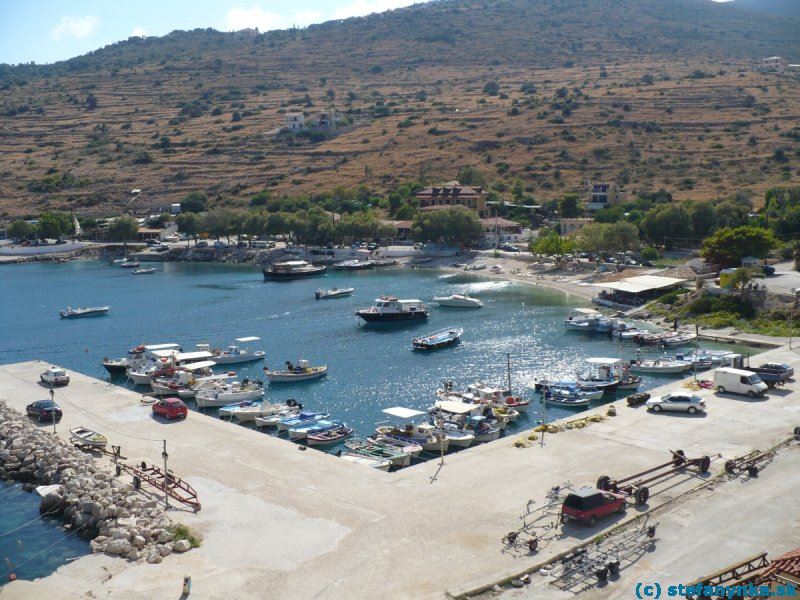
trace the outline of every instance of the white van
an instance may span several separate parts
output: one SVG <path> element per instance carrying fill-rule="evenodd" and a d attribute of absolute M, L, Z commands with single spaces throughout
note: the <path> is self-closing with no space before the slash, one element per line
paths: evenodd
<path fill-rule="evenodd" d="M 728 392 L 738 394 L 745 394 L 752 398 L 764 394 L 768 388 L 762 379 L 755 373 L 745 370 L 726 367 L 717 368 L 714 374 L 714 385 L 719 393 Z"/>

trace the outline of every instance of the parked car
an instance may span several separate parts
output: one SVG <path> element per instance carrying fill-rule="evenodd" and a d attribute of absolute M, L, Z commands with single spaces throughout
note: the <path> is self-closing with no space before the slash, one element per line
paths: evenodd
<path fill-rule="evenodd" d="M 197 242 L 196 247 L 201 248 L 205 248 L 209 247 L 209 243 L 208 242 L 203 240 L 204 241 L 201 241 Z"/>
<path fill-rule="evenodd" d="M 146 241 L 146 245 L 149 246 L 154 246 L 158 245 L 159 242 L 157 240 L 153 239 L 147 239 Z"/>
<path fill-rule="evenodd" d="M 772 276 L 774 275 L 776 270 L 774 266 L 765 264 L 761 267 L 763 274 L 767 276 Z"/>
<path fill-rule="evenodd" d="M 677 411 L 686 412 L 693 414 L 700 412 L 704 412 L 706 408 L 703 398 L 695 394 L 679 393 L 671 393 L 659 398 L 652 398 L 645 403 L 646 408 L 654 412 L 669 411 Z"/>
<path fill-rule="evenodd" d="M 500 249 L 507 252 L 517 253 L 520 252 L 519 248 L 509 244 L 503 244 L 499 246 L 499 250 Z"/>
<path fill-rule="evenodd" d="M 570 492 L 563 502 L 561 510 L 561 518 L 562 524 L 572 520 L 594 526 L 598 520 L 615 513 L 623 513 L 627 507 L 625 497 L 619 494 L 590 487 L 584 487 L 577 490 Z"/>
<path fill-rule="evenodd" d="M 752 398 L 763 395 L 767 391 L 768 387 L 760 377 L 755 373 L 751 371 L 726 367 L 722 367 L 715 370 L 713 383 L 719 393 L 729 392 L 736 394 L 745 394 Z"/>
<path fill-rule="evenodd" d="M 58 404 L 51 400 L 41 400 L 32 403 L 26 406 L 26 412 L 28 416 L 36 418 L 39 422 L 46 421 L 60 421 L 63 415 L 62 409 L 60 408 Z"/>
<path fill-rule="evenodd" d="M 40 375 L 40 380 L 44 383 L 54 387 L 59 386 L 65 386 L 69 384 L 70 379 L 66 371 L 61 368 L 53 366 L 48 369 Z"/>
<path fill-rule="evenodd" d="M 793 368 L 786 364 L 772 363 L 765 363 L 757 367 L 748 367 L 749 370 L 757 374 L 768 387 L 772 387 L 778 385 L 782 385 L 788 380 L 792 378 L 794 374 Z"/>
<path fill-rule="evenodd" d="M 188 408 L 184 402 L 180 399 L 175 397 L 169 397 L 158 401 L 152 407 L 152 411 L 155 416 L 161 416 L 169 420 L 177 418 L 186 418 L 188 415 Z"/>

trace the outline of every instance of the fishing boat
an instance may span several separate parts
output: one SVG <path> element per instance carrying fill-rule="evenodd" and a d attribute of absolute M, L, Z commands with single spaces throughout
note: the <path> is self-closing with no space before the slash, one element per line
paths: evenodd
<path fill-rule="evenodd" d="M 601 399 L 605 394 L 604 389 L 584 389 L 578 386 L 577 382 L 558 382 L 542 388 L 543 393 L 549 391 L 560 396 L 569 395 L 587 399 L 588 401 Z"/>
<path fill-rule="evenodd" d="M 449 440 L 431 424 L 426 421 L 414 421 L 427 414 L 423 411 L 401 407 L 392 407 L 381 411 L 386 415 L 404 422 L 400 425 L 380 425 L 375 429 L 378 441 L 388 440 L 406 443 L 412 442 L 420 445 L 427 452 L 446 452 L 449 446 Z"/>
<path fill-rule="evenodd" d="M 66 319 L 100 316 L 105 315 L 110 311 L 110 307 L 108 306 L 89 307 L 73 308 L 69 306 L 66 309 L 59 311 L 60 317 Z"/>
<path fill-rule="evenodd" d="M 433 350 L 443 348 L 457 344 L 460 340 L 464 328 L 455 327 L 441 330 L 428 335 L 412 339 L 412 345 L 415 350 Z"/>
<path fill-rule="evenodd" d="M 634 372 L 657 374 L 677 374 L 685 372 L 692 368 L 692 362 L 664 359 L 657 359 L 651 360 L 648 359 L 644 360 L 636 360 L 631 362 L 630 366 L 630 370 Z"/>
<path fill-rule="evenodd" d="M 298 412 L 303 407 L 295 402 L 293 406 L 274 404 L 268 402 L 264 400 L 248 400 L 224 406 L 220 408 L 218 414 L 220 418 L 234 418 L 241 422 L 251 422 L 258 418 L 264 419 L 271 416 L 276 416 L 280 418 L 284 418 L 290 414 L 294 414 L 287 411 L 294 411 Z"/>
<path fill-rule="evenodd" d="M 674 346 L 686 345 L 692 343 L 697 337 L 695 333 L 691 332 L 686 332 L 670 331 L 672 332 L 644 333 L 634 339 L 639 343 L 647 345 Z"/>
<path fill-rule="evenodd" d="M 254 420 L 255 425 L 259 428 L 268 427 L 274 427 L 284 420 L 299 416 L 302 409 L 302 405 L 290 399 L 278 412 L 268 415 L 260 415 L 255 417 Z M 293 406 L 289 406 L 288 402 L 294 402 Z"/>
<path fill-rule="evenodd" d="M 311 366 L 307 360 L 300 359 L 296 366 L 290 361 L 286 361 L 286 369 L 281 371 L 271 370 L 266 366 L 263 369 L 264 374 L 270 383 L 288 383 L 306 381 L 317 379 L 327 375 L 328 369 L 328 365 L 315 366 Z"/>
<path fill-rule="evenodd" d="M 306 439 L 309 434 L 316 434 L 342 427 L 343 423 L 336 421 L 330 421 L 326 419 L 320 419 L 312 422 L 308 422 L 291 427 L 287 430 L 288 434 L 290 440 L 299 440 Z"/>
<path fill-rule="evenodd" d="M 572 392 L 563 388 L 545 388 L 543 392 L 543 401 L 548 404 L 574 408 L 575 407 L 586 407 L 591 403 L 591 398 L 578 392 Z"/>
<path fill-rule="evenodd" d="M 353 260 L 348 260 L 336 263 L 331 267 L 335 270 L 351 271 L 372 269 L 374 265 L 373 261 L 369 260 L 364 260 L 357 259 Z"/>
<path fill-rule="evenodd" d="M 479 381 L 468 385 L 464 391 L 455 391 L 451 381 L 446 381 L 444 389 L 437 390 L 437 395 L 440 399 L 449 400 L 456 400 L 482 406 L 491 406 L 494 416 L 509 422 L 516 419 L 520 410 L 525 411 L 529 404 L 527 400 L 511 395 L 507 389 L 489 386 Z"/>
<path fill-rule="evenodd" d="M 630 372 L 629 364 L 619 358 L 607 357 L 593 357 L 586 360 L 590 368 L 589 372 L 580 376 L 579 381 L 585 384 L 598 384 L 602 386 L 610 383 L 615 384 L 613 391 L 637 389 L 641 382 L 641 377 L 634 375 Z M 611 391 L 613 390 L 604 387 L 604 391 Z"/>
<path fill-rule="evenodd" d="M 276 262 L 262 269 L 263 276 L 265 281 L 275 280 L 280 281 L 297 279 L 323 275 L 327 272 L 327 266 L 322 265 L 316 266 L 300 259 L 295 261 Z"/>
<path fill-rule="evenodd" d="M 249 400 L 255 400 L 261 398 L 264 392 L 262 382 L 245 379 L 241 382 L 228 382 L 218 384 L 212 388 L 199 391 L 195 396 L 195 402 L 198 408 L 221 407 L 238 402 Z"/>
<path fill-rule="evenodd" d="M 211 368 L 216 364 L 211 361 L 202 361 L 185 365 L 174 371 L 171 377 L 157 378 L 153 379 L 150 383 L 153 395 L 160 396 L 175 396 L 188 389 L 196 377 L 207 377 L 213 375 Z"/>
<path fill-rule="evenodd" d="M 261 350 L 250 350 L 244 345 L 259 341 L 261 338 L 254 336 L 235 338 L 236 345 L 230 345 L 227 350 L 216 349 L 212 351 L 210 360 L 217 364 L 225 365 L 259 361 L 264 359 L 265 352 Z M 198 344 L 198 349 L 203 350 L 209 350 L 209 344 Z"/>
<path fill-rule="evenodd" d="M 427 319 L 428 315 L 428 307 L 417 299 L 406 299 L 400 300 L 394 297 L 388 296 L 381 296 L 374 301 L 374 305 L 368 308 L 357 311 L 356 315 L 368 323 L 390 323 L 406 321 Z"/>
<path fill-rule="evenodd" d="M 453 294 L 449 296 L 435 297 L 433 299 L 440 307 L 463 308 L 479 308 L 483 306 L 483 304 L 481 300 L 471 297 L 465 294 Z"/>
<path fill-rule="evenodd" d="M 365 455 L 360 453 L 348 452 L 340 454 L 340 458 L 351 463 L 367 466 L 383 471 L 389 471 L 393 463 L 389 459 L 385 459 L 374 456 Z"/>
<path fill-rule="evenodd" d="M 327 419 L 330 415 L 326 413 L 300 410 L 296 413 L 277 420 L 276 425 L 279 433 L 288 430 L 292 428 L 310 424 Z"/>
<path fill-rule="evenodd" d="M 105 448 L 108 442 L 108 440 L 106 436 L 83 426 L 70 429 L 70 438 L 76 445 L 87 446 L 94 448 Z"/>
<path fill-rule="evenodd" d="M 584 308 L 574 308 L 568 317 L 564 319 L 564 326 L 567 331 L 573 331 L 594 332 L 598 320 L 602 318 L 602 314 L 594 309 Z"/>
<path fill-rule="evenodd" d="M 186 387 L 177 391 L 178 396 L 182 399 L 191 399 L 195 398 L 196 394 L 201 391 L 215 388 L 222 383 L 230 383 L 236 381 L 236 373 L 232 371 L 221 374 L 214 374 L 201 377 L 196 377 L 191 379 Z"/>
<path fill-rule="evenodd" d="M 150 268 L 141 268 L 132 270 L 132 275 L 137 275 L 152 274 L 156 272 L 156 268 L 152 267 Z"/>
<path fill-rule="evenodd" d="M 434 420 L 441 428 L 450 441 L 451 445 L 460 446 L 467 446 L 474 442 L 477 443 L 491 441 L 499 437 L 501 429 L 498 425 L 491 425 L 487 418 L 479 414 L 475 414 L 474 406 L 463 402 L 448 400 L 441 400 L 436 402 L 430 413 Z"/>
<path fill-rule="evenodd" d="M 327 290 L 323 289 L 317 289 L 315 293 L 315 297 L 317 300 L 328 299 L 333 299 L 351 296 L 355 290 L 354 288 L 337 288 L 335 287 Z"/>
<path fill-rule="evenodd" d="M 140 345 L 128 350 L 127 356 L 116 359 L 103 358 L 101 363 L 106 370 L 113 376 L 124 375 L 128 369 L 138 370 L 151 362 L 164 357 L 157 354 L 160 353 L 170 353 L 177 354 L 180 350 L 180 345 L 172 343 L 162 344 Z"/>
<path fill-rule="evenodd" d="M 333 445 L 341 442 L 353 435 L 355 429 L 344 424 L 336 428 L 314 433 L 309 433 L 306 437 L 306 443 L 311 447 Z"/>
<path fill-rule="evenodd" d="M 127 260 L 124 262 L 120 263 L 119 267 L 123 268 L 138 269 L 141 265 L 140 261 L 135 260 Z"/>
<path fill-rule="evenodd" d="M 366 438 L 367 442 L 374 445 L 390 447 L 407 454 L 412 458 L 418 457 L 423 450 L 421 445 L 415 442 L 401 439 L 391 439 L 383 438 L 378 440 L 379 436 L 374 435 Z"/>
<path fill-rule="evenodd" d="M 346 447 L 351 453 L 383 460 L 388 460 L 392 466 L 399 467 L 405 467 L 410 465 L 412 455 L 412 451 L 407 451 L 402 448 L 385 444 L 370 439 L 364 440 L 354 439 L 350 439 L 345 442 Z M 418 448 L 417 455 L 423 449 L 417 445 L 413 445 Z"/>

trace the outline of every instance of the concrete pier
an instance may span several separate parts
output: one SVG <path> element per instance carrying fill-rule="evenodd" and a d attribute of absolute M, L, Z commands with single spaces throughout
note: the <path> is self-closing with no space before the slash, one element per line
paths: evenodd
<path fill-rule="evenodd" d="M 180 507 L 169 515 L 203 533 L 204 545 L 186 554 L 168 557 L 161 565 L 138 564 L 98 554 L 79 559 L 40 581 L 10 583 L 5 590 L 12 598 L 122 598 L 178 598 L 184 575 L 192 576 L 192 598 L 441 598 L 473 590 L 524 570 L 621 522 L 619 518 L 601 522 L 595 529 L 571 524 L 535 555 L 520 557 L 503 551 L 502 536 L 519 526 L 519 516 L 530 498 L 541 502 L 549 488 L 568 480 L 574 485 L 593 485 L 600 475 L 624 476 L 669 460 L 668 449 L 683 449 L 688 456 L 710 455 L 714 460 L 706 478 L 687 472 L 652 487 L 648 507 L 628 509 L 626 519 L 671 500 L 721 472 L 724 460 L 786 440 L 800 423 L 800 396 L 793 383 L 756 400 L 703 390 L 709 410 L 706 416 L 654 414 L 616 402 L 618 415 L 584 429 L 546 435 L 543 447 L 514 448 L 514 436 L 447 456 L 443 467 L 436 460 L 389 474 L 342 461 L 316 450 L 301 451 L 292 443 L 194 412 L 184 422 L 164 423 L 152 419 L 139 394 L 74 372 L 69 386 L 55 392 L 65 413 L 57 434 L 67 437 L 69 428 L 82 424 L 106 434 L 131 462 L 161 463 L 162 439 L 167 441 L 170 469 L 197 489 L 203 508 L 197 515 Z M 0 398 L 22 411 L 27 403 L 48 397 L 48 389 L 37 383 L 46 363 L 31 362 L 0 366 Z M 800 369 L 800 356 L 782 347 L 754 358 L 789 363 Z M 681 382 L 665 380 L 666 385 L 650 392 L 656 395 L 681 388 Z"/>

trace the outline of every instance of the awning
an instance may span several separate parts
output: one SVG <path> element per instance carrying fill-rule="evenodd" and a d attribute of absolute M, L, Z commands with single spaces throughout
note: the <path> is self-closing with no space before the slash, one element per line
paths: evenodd
<path fill-rule="evenodd" d="M 585 361 L 590 364 L 605 365 L 612 365 L 620 363 L 624 363 L 623 359 L 617 358 L 593 357 L 595 358 L 590 358 Z"/>
<path fill-rule="evenodd" d="M 207 351 L 197 351 L 195 352 L 180 353 L 175 356 L 176 360 L 180 362 L 185 361 L 194 361 L 207 358 L 211 358 L 212 354 Z"/>
<path fill-rule="evenodd" d="M 247 343 L 257 341 L 259 341 L 261 338 L 254 336 L 250 336 L 248 337 L 236 338 L 235 341 L 241 343 Z"/>
<path fill-rule="evenodd" d="M 607 283 L 601 282 L 594 284 L 604 288 L 635 294 L 653 290 L 657 290 L 676 286 L 685 282 L 685 279 L 648 275 L 632 277 L 620 281 Z"/>
<path fill-rule="evenodd" d="M 190 371 L 200 370 L 206 368 L 210 368 L 216 366 L 216 363 L 212 361 L 199 361 L 201 362 L 192 363 L 181 368 L 185 370 Z"/>
<path fill-rule="evenodd" d="M 421 416 L 426 414 L 425 412 L 413 409 L 401 407 L 393 407 L 391 408 L 383 409 L 383 413 L 391 416 L 406 420 Z"/>
<path fill-rule="evenodd" d="M 579 314 L 588 315 L 598 315 L 602 314 L 598 311 L 594 309 L 586 308 L 574 308 L 576 309 L 572 309 L 572 312 Z"/>
<path fill-rule="evenodd" d="M 158 358 L 170 358 L 174 357 L 179 354 L 178 349 L 171 349 L 169 350 L 156 350 L 151 352 L 152 355 Z"/>
<path fill-rule="evenodd" d="M 455 401 L 438 401 L 434 404 L 436 408 L 449 413 L 462 415 L 467 414 L 481 407 L 478 405 Z"/>
<path fill-rule="evenodd" d="M 168 350 L 178 350 L 180 345 L 173 343 L 166 343 L 164 344 L 158 344 L 146 345 L 144 346 L 145 350 L 151 352 L 155 351 Z"/>

